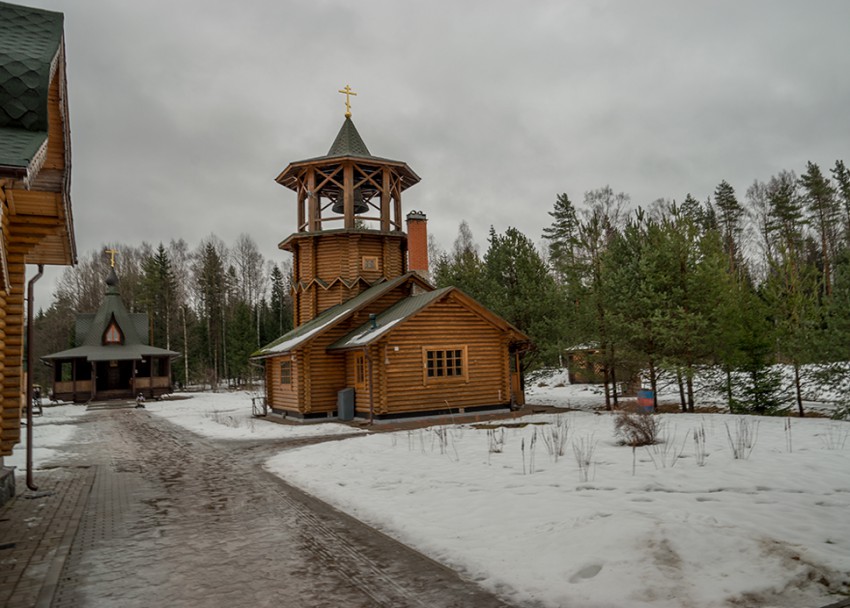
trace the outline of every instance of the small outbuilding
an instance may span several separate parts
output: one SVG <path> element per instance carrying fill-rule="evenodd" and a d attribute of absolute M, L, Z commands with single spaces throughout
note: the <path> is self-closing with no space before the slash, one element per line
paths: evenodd
<path fill-rule="evenodd" d="M 81 402 L 97 400 L 129 399 L 141 394 L 147 398 L 157 398 L 172 392 L 171 361 L 179 353 L 149 345 L 147 339 L 148 317 L 147 313 L 129 313 L 123 303 L 118 290 L 118 278 L 113 266 L 106 280 L 105 297 L 97 312 L 77 314 L 76 318 L 74 348 L 44 356 L 43 360 L 54 367 L 52 394 L 54 399 Z"/>

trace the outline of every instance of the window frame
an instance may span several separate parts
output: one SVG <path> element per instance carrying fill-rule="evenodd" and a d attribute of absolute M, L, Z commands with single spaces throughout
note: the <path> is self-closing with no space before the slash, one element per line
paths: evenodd
<path fill-rule="evenodd" d="M 381 271 L 380 264 L 380 258 L 377 256 L 362 256 L 361 261 L 361 269 L 365 271 L 372 271 L 379 272 Z M 366 266 L 369 262 L 373 263 L 373 266 Z"/>
<path fill-rule="evenodd" d="M 112 318 L 103 335 L 103 345 L 122 345 L 124 342 L 124 335 L 116 321 Z"/>
<path fill-rule="evenodd" d="M 367 376 L 366 361 L 364 353 L 359 351 L 355 351 L 353 358 L 354 382 L 355 389 L 356 388 L 364 389 L 366 385 Z"/>
<path fill-rule="evenodd" d="M 438 345 L 436 346 L 422 346 L 422 362 L 423 384 L 426 385 L 434 383 L 465 383 L 469 381 L 468 345 Z M 454 370 L 451 374 L 431 375 L 430 371 L 438 369 L 446 370 L 450 369 Z M 457 366 L 447 367 L 447 362 L 451 360 L 458 361 L 460 365 L 460 373 L 457 373 Z M 433 358 L 435 365 L 429 369 L 429 353 L 435 353 Z"/>
<path fill-rule="evenodd" d="M 284 360 L 280 362 L 279 370 L 280 378 L 280 384 L 286 386 L 292 386 L 292 374 L 293 366 L 291 360 Z M 286 373 L 284 373 L 284 369 L 287 369 Z"/>

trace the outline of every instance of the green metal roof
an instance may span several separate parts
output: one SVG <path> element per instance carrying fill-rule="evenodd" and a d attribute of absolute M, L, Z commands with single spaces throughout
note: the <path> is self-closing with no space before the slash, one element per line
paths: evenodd
<path fill-rule="evenodd" d="M 285 334 L 276 340 L 261 348 L 251 355 L 252 358 L 262 358 L 291 352 L 303 345 L 310 339 L 319 335 L 363 306 L 415 277 L 415 273 L 409 273 L 371 287 L 344 303 L 331 307 L 316 317 Z"/>
<path fill-rule="evenodd" d="M 0 166 L 25 168 L 30 165 L 47 139 L 48 119 L 48 93 L 53 65 L 61 46 L 64 16 L 58 13 L 0 2 Z"/>
<path fill-rule="evenodd" d="M 444 288 L 411 296 L 403 299 L 385 311 L 376 316 L 374 326 L 371 320 L 356 329 L 330 346 L 327 350 L 336 350 L 368 345 L 390 330 L 396 325 L 409 318 L 432 303 L 440 299 L 455 288 L 451 287 Z"/>

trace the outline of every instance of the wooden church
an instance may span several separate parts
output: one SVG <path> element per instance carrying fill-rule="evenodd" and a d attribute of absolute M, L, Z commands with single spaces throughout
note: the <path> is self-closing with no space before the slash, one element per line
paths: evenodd
<path fill-rule="evenodd" d="M 402 223 L 402 192 L 421 180 L 406 163 L 372 155 L 352 122 L 348 95 L 353 93 L 346 86 L 346 117 L 338 134 L 326 155 L 290 163 L 275 180 L 296 193 L 297 229 L 278 246 L 293 255 L 293 299 L 294 329 L 256 352 L 252 358 L 265 364 L 266 405 L 277 415 L 305 418 L 345 417 L 345 401 L 354 416 L 371 419 L 519 406 L 524 403 L 520 367 L 521 353 L 529 346 L 529 337 L 455 287 L 436 289 L 428 282 L 426 216 L 412 211 Z"/>
<path fill-rule="evenodd" d="M 147 398 L 157 398 L 172 392 L 171 361 L 180 353 L 148 345 L 148 315 L 144 313 L 129 313 L 121 300 L 114 261 L 106 281 L 105 296 L 97 312 L 76 314 L 74 348 L 44 356 L 43 360 L 54 367 L 52 391 L 53 399 L 78 402 L 132 399 L 140 394 Z"/>

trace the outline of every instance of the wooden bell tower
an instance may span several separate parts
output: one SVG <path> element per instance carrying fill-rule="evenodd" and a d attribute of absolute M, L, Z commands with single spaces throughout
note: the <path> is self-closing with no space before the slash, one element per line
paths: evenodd
<path fill-rule="evenodd" d="M 374 284 L 397 277 L 407 271 L 407 236 L 403 230 L 401 196 L 403 191 L 419 182 L 420 178 L 403 162 L 372 156 L 351 120 L 349 95 L 357 95 L 347 86 L 339 92 L 346 94 L 345 120 L 328 153 L 323 156 L 290 163 L 276 179 L 278 183 L 294 191 L 297 199 L 297 229 L 278 246 L 293 254 L 293 295 L 294 325 L 298 327 L 332 306 L 347 301 Z"/>

